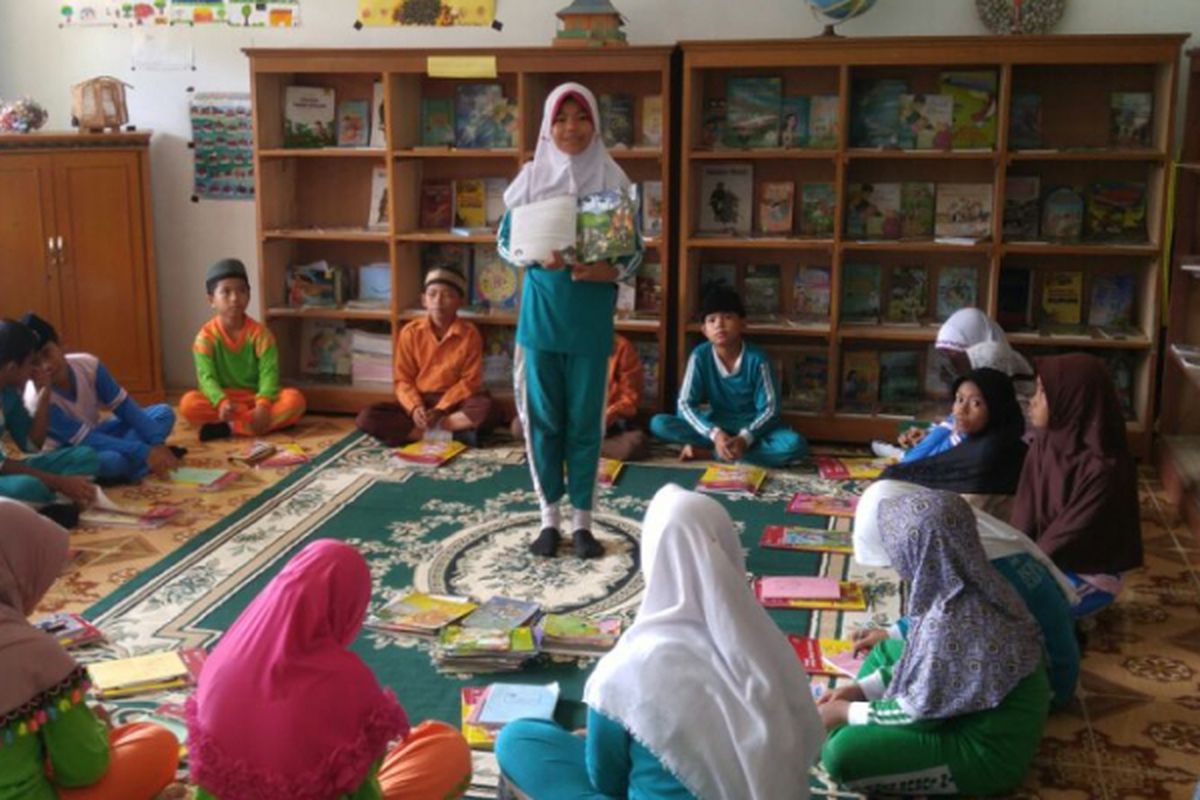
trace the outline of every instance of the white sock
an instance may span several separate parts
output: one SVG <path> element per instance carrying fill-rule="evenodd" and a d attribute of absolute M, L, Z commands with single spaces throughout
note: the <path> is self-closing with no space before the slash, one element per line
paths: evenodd
<path fill-rule="evenodd" d="M 584 529 L 590 531 L 592 522 L 592 512 L 589 510 L 583 510 L 575 509 L 572 516 L 573 524 L 572 530 Z"/>
<path fill-rule="evenodd" d="M 559 529 L 561 520 L 559 506 L 556 504 L 542 507 L 541 512 L 541 520 L 542 528 L 552 528 Z"/>

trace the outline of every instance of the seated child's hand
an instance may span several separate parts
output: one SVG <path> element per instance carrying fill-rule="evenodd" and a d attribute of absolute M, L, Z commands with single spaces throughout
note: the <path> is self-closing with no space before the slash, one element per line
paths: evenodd
<path fill-rule="evenodd" d="M 566 262 L 561 251 L 552 251 L 550 259 L 549 259 L 541 265 L 544 269 L 553 270 L 561 269 L 566 266 Z"/>
<path fill-rule="evenodd" d="M 856 655 L 862 652 L 868 652 L 879 642 L 888 638 L 887 630 L 875 628 L 877 629 L 862 629 L 854 632 L 851 638 L 854 644 L 854 652 Z"/>
<path fill-rule="evenodd" d="M 860 702 L 866 700 L 866 696 L 861 687 L 856 683 L 848 683 L 831 690 L 827 691 L 816 701 L 818 706 L 834 702 Z"/>
<path fill-rule="evenodd" d="M 271 420 L 270 413 L 270 407 L 265 405 L 257 405 L 252 413 L 250 423 L 253 432 L 260 435 L 266 433 L 269 429 Z"/>
<path fill-rule="evenodd" d="M 925 436 L 927 432 L 924 428 L 913 427 L 908 429 L 898 437 L 898 443 L 901 447 L 910 448 L 915 447 Z"/>
<path fill-rule="evenodd" d="M 225 402 L 221 403 L 218 409 L 218 417 L 221 422 L 228 422 L 233 419 L 235 411 L 233 404 L 230 400 Z"/>
<path fill-rule="evenodd" d="M 731 460 L 735 461 L 740 459 L 744 456 L 748 446 L 745 439 L 739 435 L 729 437 L 729 449 L 732 456 Z"/>
<path fill-rule="evenodd" d="M 444 412 L 436 408 L 427 410 L 425 415 L 426 425 L 425 427 L 432 429 L 436 429 L 445 415 Z"/>
<path fill-rule="evenodd" d="M 849 702 L 837 700 L 829 701 L 825 699 L 832 695 L 826 694 L 819 699 L 826 702 L 818 702 L 818 710 L 825 728 L 828 731 L 848 724 Z"/>
<path fill-rule="evenodd" d="M 428 410 L 423 406 L 418 406 L 412 410 L 412 417 L 414 425 L 418 428 L 423 430 L 429 428 L 428 415 Z"/>
<path fill-rule="evenodd" d="M 714 443 L 718 458 L 729 461 L 733 461 L 737 458 L 731 446 L 731 441 L 734 437 L 722 430 L 717 431 Z"/>
<path fill-rule="evenodd" d="M 587 264 L 577 264 L 572 267 L 572 281 L 610 282 L 615 281 L 619 274 L 618 270 L 607 261 L 601 261 Z"/>
<path fill-rule="evenodd" d="M 96 487 L 88 477 L 78 476 L 58 476 L 51 486 L 55 491 L 65 496 L 73 502 L 84 508 L 90 507 L 96 498 Z"/>
<path fill-rule="evenodd" d="M 162 477 L 180 465 L 180 461 L 166 445 L 159 445 L 150 449 L 147 456 L 147 464 L 151 472 L 158 477 Z"/>

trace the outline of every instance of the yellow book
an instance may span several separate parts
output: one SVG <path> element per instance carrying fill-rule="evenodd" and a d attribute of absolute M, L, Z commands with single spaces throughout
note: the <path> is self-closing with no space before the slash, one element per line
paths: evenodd
<path fill-rule="evenodd" d="M 597 481 L 600 486 L 609 487 L 614 485 L 624 466 L 624 462 L 615 459 L 601 458 L 597 475 Z"/>
<path fill-rule="evenodd" d="M 460 694 L 461 704 L 461 730 L 470 748 L 476 750 L 492 750 L 495 742 L 496 733 L 481 725 L 469 723 L 469 719 L 472 715 L 476 705 L 484 700 L 488 687 L 484 686 L 477 687 L 463 687 Z"/>
<path fill-rule="evenodd" d="M 463 443 L 453 440 L 420 440 L 393 451 L 393 459 L 397 466 L 404 466 L 430 468 L 442 465 L 467 449 Z"/>
<path fill-rule="evenodd" d="M 94 690 L 99 694 L 128 693 L 155 688 L 186 683 L 189 671 L 178 651 L 163 651 L 129 658 L 91 664 L 88 668 Z"/>
<path fill-rule="evenodd" d="M 768 474 L 765 468 L 742 464 L 711 464 L 702 475 L 696 489 L 701 492 L 740 495 L 754 495 L 758 493 Z"/>

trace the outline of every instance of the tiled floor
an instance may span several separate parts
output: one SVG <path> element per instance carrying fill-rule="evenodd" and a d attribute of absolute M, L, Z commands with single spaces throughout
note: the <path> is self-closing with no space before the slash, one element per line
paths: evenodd
<path fill-rule="evenodd" d="M 1152 471 L 1142 476 L 1141 494 L 1146 566 L 1130 577 L 1122 599 L 1090 624 L 1081 687 L 1074 705 L 1050 719 L 1040 753 L 1020 798 L 1095 798 L 1119 800 L 1190 798 L 1200 778 L 1200 543 L 1180 524 Z M 209 495 L 153 484 L 112 490 L 111 495 L 121 503 L 178 502 L 186 510 L 184 522 L 155 531 L 82 530 L 71 539 L 83 553 L 42 602 L 42 610 L 82 610 L 286 474 L 282 471 L 251 470 L 231 489 Z M 285 439 L 297 441 L 314 455 L 353 429 L 350 417 L 310 417 Z M 192 432 L 182 425 L 178 441 L 191 449 L 189 462 L 197 466 L 223 466 L 241 444 L 223 443 L 198 445 Z"/>

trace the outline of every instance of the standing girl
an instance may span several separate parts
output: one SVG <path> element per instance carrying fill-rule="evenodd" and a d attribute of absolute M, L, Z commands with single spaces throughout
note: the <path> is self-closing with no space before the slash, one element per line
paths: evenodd
<path fill-rule="evenodd" d="M 532 476 L 541 511 L 541 531 L 529 549 L 537 556 L 554 556 L 561 537 L 559 503 L 565 492 L 571 497 L 574 551 L 581 559 L 602 556 L 604 547 L 591 535 L 591 518 L 604 424 L 608 360 L 613 348 L 616 283 L 631 281 L 641 260 L 641 242 L 638 236 L 638 253 L 618 261 L 568 264 L 557 250 L 547 262 L 526 267 L 516 338 L 514 381 L 517 409 L 526 434 Z M 508 209 L 559 196 L 572 195 L 578 198 L 606 190 L 628 190 L 629 180 L 607 152 L 597 131 L 598 107 L 592 92 L 576 82 L 557 86 L 547 98 L 533 161 L 525 166 L 503 196 Z M 516 263 L 510 252 L 511 213 L 506 213 L 498 231 L 499 253 L 507 262 Z"/>

